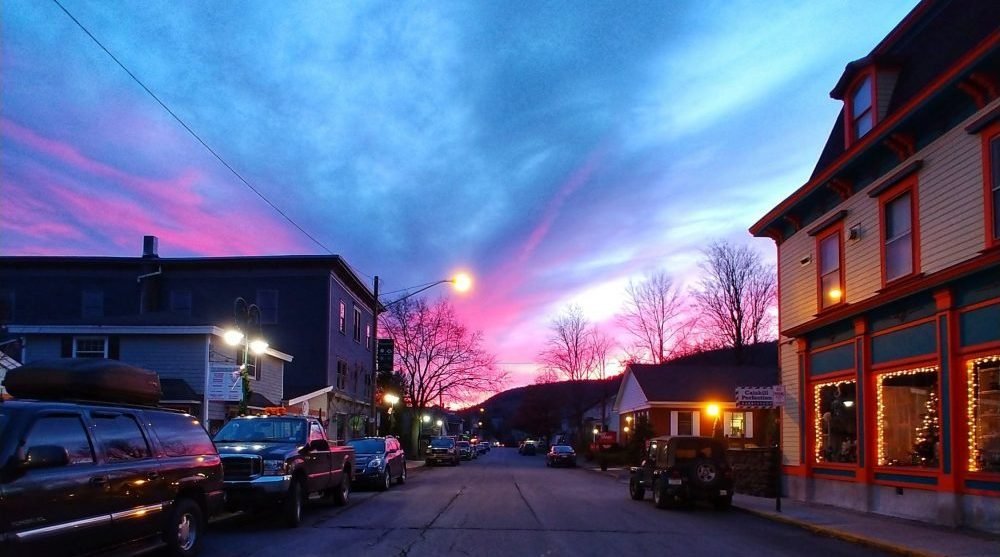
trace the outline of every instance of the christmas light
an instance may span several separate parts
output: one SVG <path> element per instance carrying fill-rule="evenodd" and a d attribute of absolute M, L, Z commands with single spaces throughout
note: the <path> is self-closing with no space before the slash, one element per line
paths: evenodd
<path fill-rule="evenodd" d="M 973 472 L 980 471 L 978 440 L 978 422 L 977 418 L 978 410 L 979 375 L 978 368 L 984 364 L 1000 363 L 1000 355 L 992 355 L 967 361 L 967 421 L 969 429 L 968 436 L 968 471 Z"/>
<path fill-rule="evenodd" d="M 896 377 L 919 375 L 917 374 L 937 373 L 939 369 L 935 366 L 903 370 L 881 374 L 878 378 L 878 382 L 876 391 L 877 405 L 877 426 L 878 430 L 877 445 L 878 464 L 882 466 L 887 465 L 885 441 L 885 420 L 884 397 L 883 393 L 884 387 L 884 382 L 888 379 Z"/>
<path fill-rule="evenodd" d="M 823 433 L 821 406 L 821 389 L 829 387 L 836 387 L 840 385 L 851 384 L 855 384 L 855 380 L 840 380 L 823 383 L 814 384 L 814 411 L 815 421 L 814 432 L 815 442 L 814 446 L 815 456 L 815 462 L 825 462 L 822 455 L 823 441 L 822 437 Z"/>

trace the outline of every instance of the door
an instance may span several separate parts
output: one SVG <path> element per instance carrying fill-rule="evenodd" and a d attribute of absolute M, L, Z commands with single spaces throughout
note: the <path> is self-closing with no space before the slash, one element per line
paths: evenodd
<path fill-rule="evenodd" d="M 65 449 L 68 457 L 67 465 L 25 470 L 12 476 L 2 487 L 12 531 L 20 541 L 19 545 L 34 556 L 66 552 L 66 548 L 78 548 L 82 551 L 95 550 L 111 530 L 110 517 L 106 510 L 107 485 L 104 474 L 98 465 L 83 417 L 78 411 L 39 414 L 29 427 L 21 448 L 28 454 L 34 446 L 55 445 Z"/>
<path fill-rule="evenodd" d="M 320 423 L 316 421 L 310 421 L 307 442 L 309 449 L 303 457 L 304 463 L 308 477 L 308 491 L 315 492 L 332 487 L 333 466 L 331 450 L 324 431 Z"/>

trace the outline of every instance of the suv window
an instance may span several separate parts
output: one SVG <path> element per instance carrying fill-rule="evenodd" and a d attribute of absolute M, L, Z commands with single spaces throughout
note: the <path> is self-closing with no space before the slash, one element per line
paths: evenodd
<path fill-rule="evenodd" d="M 94 418 L 98 442 L 102 448 L 108 461 L 113 462 L 142 459 L 151 457 L 148 444 L 135 418 L 129 415 L 107 415 L 95 414 Z"/>
<path fill-rule="evenodd" d="M 675 462 L 680 462 L 698 459 L 725 459 L 725 452 L 720 443 L 706 442 L 704 440 L 680 438 L 676 440 L 676 446 L 674 454 L 674 458 Z"/>
<path fill-rule="evenodd" d="M 171 457 L 180 456 L 198 456 L 216 453 L 216 449 L 197 419 L 190 415 L 165 412 L 147 412 L 146 415 L 154 430 L 163 448 L 164 454 Z"/>
<path fill-rule="evenodd" d="M 54 445 L 66 448 L 70 464 L 92 464 L 94 460 L 93 450 L 83 424 L 79 416 L 70 415 L 66 416 L 44 416 L 34 422 L 26 438 L 24 445 L 26 449 L 42 445 Z"/>

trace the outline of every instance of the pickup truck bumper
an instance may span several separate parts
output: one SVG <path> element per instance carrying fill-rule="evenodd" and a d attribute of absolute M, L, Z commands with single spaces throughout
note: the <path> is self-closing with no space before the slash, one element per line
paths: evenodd
<path fill-rule="evenodd" d="M 282 500 L 288 492 L 292 479 L 292 475 L 282 476 L 261 476 L 252 480 L 238 481 L 225 481 L 224 485 L 226 496 L 226 506 L 230 509 L 244 509 L 262 506 L 273 502 Z"/>

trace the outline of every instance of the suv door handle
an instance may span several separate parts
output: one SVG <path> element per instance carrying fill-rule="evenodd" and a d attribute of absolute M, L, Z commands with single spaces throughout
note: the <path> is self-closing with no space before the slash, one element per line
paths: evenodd
<path fill-rule="evenodd" d="M 93 486 L 98 487 L 107 485 L 109 480 L 108 476 L 97 476 L 90 478 L 89 483 Z"/>

